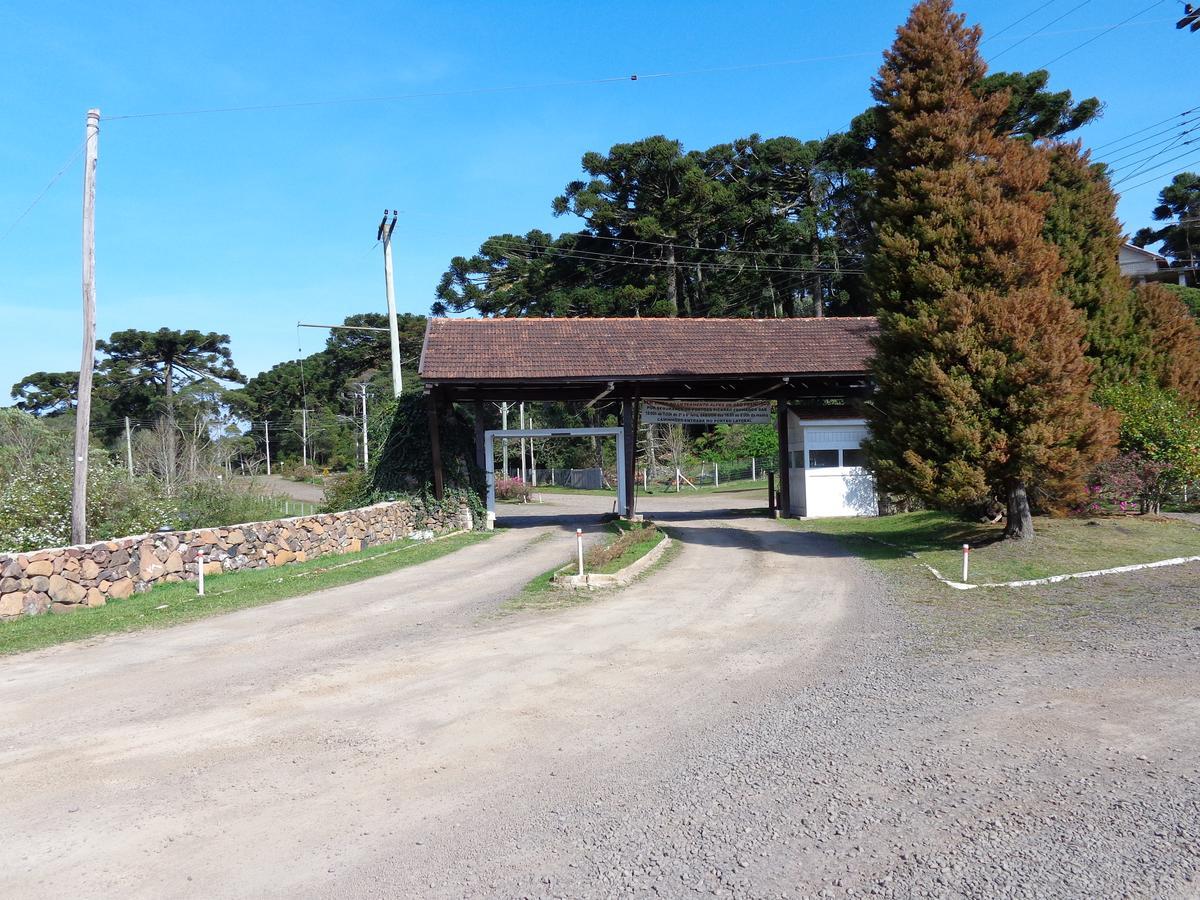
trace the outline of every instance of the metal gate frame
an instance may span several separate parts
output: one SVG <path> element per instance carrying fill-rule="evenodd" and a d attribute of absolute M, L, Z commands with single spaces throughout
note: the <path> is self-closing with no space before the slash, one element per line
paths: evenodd
<path fill-rule="evenodd" d="M 495 513 L 495 473 L 494 438 L 541 438 L 579 436 L 592 437 L 615 437 L 617 441 L 617 498 L 619 515 L 624 518 L 628 516 L 626 505 L 626 472 L 623 464 L 625 444 L 624 429 L 620 427 L 607 428 L 532 429 L 498 429 L 488 430 L 484 432 L 485 452 L 485 472 L 487 488 L 487 529 L 494 529 Z"/>

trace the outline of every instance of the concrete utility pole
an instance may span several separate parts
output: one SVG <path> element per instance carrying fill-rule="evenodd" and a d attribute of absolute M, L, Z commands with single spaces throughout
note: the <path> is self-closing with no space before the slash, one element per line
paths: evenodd
<path fill-rule="evenodd" d="M 359 384 L 361 392 L 362 414 L 363 467 L 365 473 L 369 468 L 368 431 L 367 404 L 367 392 L 368 384 L 364 382 Z"/>
<path fill-rule="evenodd" d="M 393 270 L 391 240 L 397 221 L 397 211 L 392 209 L 390 223 L 388 219 L 388 213 L 386 209 L 377 231 L 377 238 L 383 245 L 384 265 L 392 366 L 394 397 L 400 398 L 402 391 L 402 379 L 398 324 L 393 282 Z"/>
<path fill-rule="evenodd" d="M 269 422 L 264 420 L 265 446 L 267 475 L 270 477 L 271 473 L 270 442 L 269 435 Z"/>
<path fill-rule="evenodd" d="M 128 473 L 132 479 L 134 474 L 132 453 L 130 420 L 127 415 L 125 418 L 125 429 Z"/>
<path fill-rule="evenodd" d="M 307 436 L 308 432 L 307 423 L 307 410 L 306 406 L 302 410 L 302 465 L 307 467 L 308 463 L 307 450 Z"/>
<path fill-rule="evenodd" d="M 95 344 L 95 181 L 98 157 L 98 143 L 100 111 L 94 108 L 87 111 L 85 131 L 86 150 L 85 154 L 82 229 L 83 341 L 77 395 L 74 474 L 72 491 L 71 522 L 72 544 L 86 543 L 87 480 L 91 401 Z"/>

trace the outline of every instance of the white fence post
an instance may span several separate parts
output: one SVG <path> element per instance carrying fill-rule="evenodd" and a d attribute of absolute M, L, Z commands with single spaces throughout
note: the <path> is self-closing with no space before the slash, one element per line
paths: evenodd
<path fill-rule="evenodd" d="M 204 554 L 202 549 L 197 552 L 198 586 L 198 596 L 204 597 L 205 593 L 205 587 Z"/>
<path fill-rule="evenodd" d="M 720 482 L 719 479 L 719 463 L 714 462 L 714 487 L 719 487 Z"/>
<path fill-rule="evenodd" d="M 967 583 L 969 576 L 969 555 L 970 549 L 969 545 L 964 543 L 962 546 L 963 552 L 962 577 L 963 583 Z"/>
<path fill-rule="evenodd" d="M 581 528 L 577 528 L 576 534 L 577 538 L 578 572 L 578 573 L 581 578 L 584 574 L 583 532 Z"/>

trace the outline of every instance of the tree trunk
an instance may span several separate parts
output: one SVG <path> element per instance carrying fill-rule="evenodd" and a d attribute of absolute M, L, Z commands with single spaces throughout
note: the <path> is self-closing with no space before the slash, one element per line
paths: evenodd
<path fill-rule="evenodd" d="M 1032 540 L 1034 536 L 1033 521 L 1025 483 L 1018 479 L 1013 479 L 1008 482 L 1007 495 L 1007 521 L 1005 531 L 1005 537 L 1009 539 L 1022 540 Z"/>
<path fill-rule="evenodd" d="M 813 271 L 811 277 L 811 288 L 814 304 L 814 316 L 823 318 L 823 293 L 821 276 L 818 271 Z M 814 270 L 818 268 L 821 249 L 819 228 L 814 220 L 811 248 L 812 255 L 810 263 Z M 819 204 L 819 199 L 816 180 L 810 171 L 809 184 L 809 199 L 815 214 Z"/>
<path fill-rule="evenodd" d="M 677 317 L 679 313 L 677 271 L 676 271 L 674 247 L 668 247 L 667 264 L 668 262 L 667 277 L 667 297 L 670 316 Z"/>

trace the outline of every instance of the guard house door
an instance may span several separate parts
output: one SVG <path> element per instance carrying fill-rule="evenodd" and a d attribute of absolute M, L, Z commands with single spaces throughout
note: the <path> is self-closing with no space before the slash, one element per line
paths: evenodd
<path fill-rule="evenodd" d="M 492 530 L 495 520 L 495 438 L 542 438 L 575 436 L 602 437 L 611 436 L 617 439 L 617 461 L 625 460 L 625 446 L 624 429 L 620 428 L 583 428 L 546 429 L 496 429 L 484 431 L 484 456 L 487 491 L 487 527 Z M 617 494 L 619 515 L 624 518 L 629 516 L 626 501 L 626 474 L 624 465 L 617 465 Z"/>

